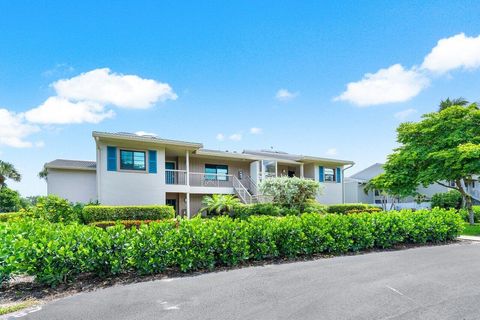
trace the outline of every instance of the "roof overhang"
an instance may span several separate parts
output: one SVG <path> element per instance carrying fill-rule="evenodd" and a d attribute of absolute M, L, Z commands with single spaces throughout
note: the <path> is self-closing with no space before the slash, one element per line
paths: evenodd
<path fill-rule="evenodd" d="M 96 139 L 105 141 L 118 142 L 137 142 L 144 143 L 152 145 L 167 146 L 174 147 L 180 147 L 185 148 L 191 150 L 196 150 L 203 147 L 202 143 L 189 142 L 176 140 L 164 139 L 151 136 L 138 136 L 131 134 L 124 134 L 112 133 L 93 131 L 92 136 Z"/>

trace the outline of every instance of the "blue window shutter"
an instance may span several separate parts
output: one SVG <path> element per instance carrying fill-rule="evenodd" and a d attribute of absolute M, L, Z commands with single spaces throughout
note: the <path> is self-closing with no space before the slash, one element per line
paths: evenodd
<path fill-rule="evenodd" d="M 149 150 L 148 152 L 149 160 L 149 173 L 153 173 L 156 174 L 157 172 L 157 151 L 153 150 Z"/>
<path fill-rule="evenodd" d="M 342 177 L 341 178 L 342 173 L 341 168 L 337 167 L 336 170 L 336 181 L 337 183 L 341 183 Z"/>
<path fill-rule="evenodd" d="M 324 168 L 323 166 L 319 166 L 319 182 L 324 182 Z"/>
<path fill-rule="evenodd" d="M 117 171 L 117 148 L 112 146 L 107 146 L 107 170 L 110 171 Z"/>

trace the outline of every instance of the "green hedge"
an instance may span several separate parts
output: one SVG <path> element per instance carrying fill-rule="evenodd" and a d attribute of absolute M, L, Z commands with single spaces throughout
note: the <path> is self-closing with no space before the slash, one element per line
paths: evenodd
<path fill-rule="evenodd" d="M 162 205 L 140 206 L 96 206 L 85 206 L 82 212 L 83 222 L 88 223 L 99 221 L 134 220 L 154 220 L 171 219 L 175 217 L 175 212 L 172 206 Z"/>
<path fill-rule="evenodd" d="M 90 273 L 102 277 L 128 272 L 150 274 L 162 272 L 168 268 L 185 272 L 222 266 L 234 266 L 254 260 L 277 258 L 290 258 L 324 253 L 337 254 L 374 248 L 388 248 L 400 243 L 442 242 L 456 238 L 462 230 L 462 218 L 453 210 L 435 209 L 431 211 L 426 210 L 344 215 L 333 214 L 321 215 L 313 213 L 287 217 L 253 216 L 246 219 L 233 219 L 229 217 L 220 217 L 212 219 L 168 220 L 157 223 L 143 224 L 138 228 L 127 229 L 122 225 L 117 225 L 104 230 L 88 225 L 51 223 L 43 220 L 24 219 L 0 224 L 0 280 L 4 281 L 13 275 L 24 274 L 35 276 L 38 282 L 52 285 L 73 280 L 81 273 Z"/>
<path fill-rule="evenodd" d="M 330 213 L 344 214 L 360 212 L 361 211 L 382 211 L 377 206 L 368 204 L 357 203 L 353 203 L 351 204 L 343 204 L 329 205 L 327 208 L 327 212 Z"/>
<path fill-rule="evenodd" d="M 160 222 L 164 220 L 118 220 L 116 221 L 101 221 L 90 223 L 91 226 L 94 226 L 106 229 L 105 228 L 113 226 L 120 224 L 126 227 L 127 228 L 138 227 L 143 224 L 148 224 L 154 222 Z"/>
<path fill-rule="evenodd" d="M 474 215 L 474 219 L 475 223 L 479 223 L 480 221 L 480 206 L 473 206 Z M 464 221 L 469 222 L 469 214 L 467 210 L 466 209 L 462 209 L 458 211 L 460 215 Z"/>
<path fill-rule="evenodd" d="M 4 213 L 0 213 L 0 222 L 5 222 L 10 221 L 14 219 L 17 219 L 29 216 L 31 214 L 25 211 L 22 211 L 18 212 L 14 212 Z"/>

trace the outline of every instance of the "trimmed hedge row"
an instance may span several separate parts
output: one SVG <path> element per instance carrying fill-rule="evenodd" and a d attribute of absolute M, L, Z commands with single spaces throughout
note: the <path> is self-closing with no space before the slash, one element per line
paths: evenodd
<path fill-rule="evenodd" d="M 341 204 L 329 205 L 326 210 L 329 213 L 345 214 L 363 212 L 367 212 L 365 211 L 372 212 L 380 211 L 382 210 L 378 207 L 373 205 L 367 204 L 357 203 L 354 203 L 350 204 Z"/>
<path fill-rule="evenodd" d="M 16 212 L 0 213 L 0 222 L 4 222 L 11 221 L 11 220 L 25 217 L 32 214 L 30 214 L 25 211 L 19 211 L 21 212 Z"/>
<path fill-rule="evenodd" d="M 131 220 L 154 220 L 173 219 L 175 216 L 175 212 L 172 206 L 164 205 L 138 206 L 104 206 L 102 205 L 98 206 L 84 206 L 82 213 L 83 222 L 88 223 L 102 221 Z"/>
<path fill-rule="evenodd" d="M 91 227 L 92 226 L 103 228 L 111 227 L 120 224 L 126 227 L 127 228 L 138 227 L 143 224 L 148 224 L 154 222 L 160 222 L 164 220 L 119 220 L 117 221 L 101 221 L 90 223 Z"/>
<path fill-rule="evenodd" d="M 138 228 L 127 229 L 122 224 L 104 229 L 78 224 L 56 224 L 40 220 L 26 219 L 0 224 L 0 280 L 5 281 L 12 275 L 23 274 L 35 276 L 38 282 L 53 285 L 72 280 L 81 273 L 92 273 L 99 277 L 109 276 L 127 272 L 146 274 L 160 273 L 169 268 L 186 272 L 202 269 L 212 269 L 219 266 L 234 266 L 253 260 L 307 256 L 323 253 L 336 254 L 373 248 L 388 248 L 400 243 L 442 242 L 455 239 L 463 228 L 461 217 L 453 210 L 428 210 L 343 215 L 329 214 L 325 215 L 311 214 L 283 217 L 253 216 L 245 220 L 220 217 L 212 219 L 170 220 L 142 225 Z"/>

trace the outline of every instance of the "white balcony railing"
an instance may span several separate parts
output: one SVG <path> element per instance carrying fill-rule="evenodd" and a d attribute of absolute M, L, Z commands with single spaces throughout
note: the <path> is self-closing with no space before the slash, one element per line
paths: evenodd
<path fill-rule="evenodd" d="M 187 173 L 185 170 L 181 170 L 165 169 L 165 183 L 171 185 L 187 185 Z"/>
<path fill-rule="evenodd" d="M 233 188 L 233 178 L 231 174 L 224 174 L 202 173 L 190 172 L 190 186 L 209 187 L 218 187 Z"/>

